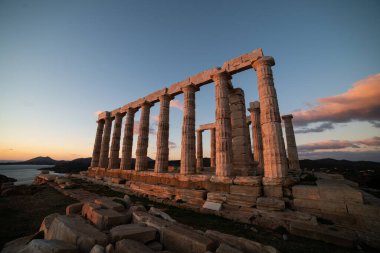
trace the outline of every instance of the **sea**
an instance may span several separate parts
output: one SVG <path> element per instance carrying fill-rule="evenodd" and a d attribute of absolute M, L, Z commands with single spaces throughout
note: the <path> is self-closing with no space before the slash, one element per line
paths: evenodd
<path fill-rule="evenodd" d="M 40 174 L 41 171 L 38 169 L 45 168 L 50 168 L 54 166 L 52 165 L 0 165 L 0 174 L 4 175 L 11 178 L 17 179 L 17 181 L 13 184 L 17 185 L 24 184 L 32 184 L 33 181 L 36 175 Z M 52 174 L 59 174 L 57 173 L 49 172 Z"/>

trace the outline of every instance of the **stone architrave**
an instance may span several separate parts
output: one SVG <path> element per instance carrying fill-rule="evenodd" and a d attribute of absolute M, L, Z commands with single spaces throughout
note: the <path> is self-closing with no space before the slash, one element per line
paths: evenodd
<path fill-rule="evenodd" d="M 262 175 L 264 174 L 263 163 L 264 163 L 263 156 L 263 149 L 262 136 L 260 120 L 260 103 L 257 101 L 255 101 L 250 103 L 250 107 L 248 110 L 250 113 L 251 121 L 252 133 L 253 151 L 254 155 L 253 156 L 257 164 L 257 175 Z"/>
<path fill-rule="evenodd" d="M 135 170 L 138 171 L 143 171 L 147 169 L 148 165 L 148 160 L 147 153 L 149 137 L 149 120 L 150 110 L 151 104 L 147 102 L 144 102 L 141 107 L 141 111 L 139 127 L 139 133 L 136 151 L 136 159 Z"/>
<path fill-rule="evenodd" d="M 123 142 L 120 169 L 124 170 L 129 169 L 130 171 L 131 167 L 132 155 L 133 139 L 134 123 L 134 119 L 135 113 L 137 110 L 132 108 L 128 108 L 127 111 L 126 121 L 125 124 Z"/>
<path fill-rule="evenodd" d="M 96 135 L 93 152 L 91 163 L 91 166 L 89 167 L 93 168 L 98 167 L 99 163 L 100 154 L 101 148 L 102 137 L 105 123 L 106 122 L 102 119 L 97 121 L 98 125 L 97 128 Z"/>
<path fill-rule="evenodd" d="M 124 114 L 118 113 L 115 116 L 114 127 L 111 145 L 110 155 L 108 168 L 111 169 L 115 169 L 119 168 L 119 164 L 120 160 L 119 157 L 120 143 L 120 139 L 121 131 L 122 121 Z"/>
<path fill-rule="evenodd" d="M 184 96 L 184 101 L 183 122 L 182 131 L 181 154 L 181 159 L 180 174 L 185 175 L 194 174 L 195 172 L 196 161 L 195 152 L 195 93 L 197 89 L 194 85 L 191 84 L 183 88 L 182 89 Z"/>
<path fill-rule="evenodd" d="M 215 84 L 216 112 L 215 114 L 216 116 L 215 126 L 216 130 L 216 169 L 215 176 L 221 178 L 230 176 L 232 171 L 232 143 L 231 120 L 231 115 L 229 103 L 229 94 L 230 82 L 231 76 L 225 72 L 221 72 L 211 76 Z"/>
<path fill-rule="evenodd" d="M 215 128 L 211 128 L 210 131 L 210 167 L 215 168 L 216 164 L 216 147 L 215 132 Z"/>
<path fill-rule="evenodd" d="M 102 168 L 108 168 L 108 163 L 109 159 L 108 157 L 109 153 L 110 139 L 113 118 L 111 117 L 109 112 L 107 112 L 105 120 L 105 124 L 104 129 L 102 141 L 100 154 L 99 167 Z"/>
<path fill-rule="evenodd" d="M 249 128 L 246 122 L 246 111 L 244 95 L 244 91 L 240 88 L 230 89 L 229 102 L 230 100 L 231 117 L 232 139 L 233 163 L 233 175 L 243 176 L 247 176 L 253 171 L 250 154 L 251 155 L 249 139 Z"/>
<path fill-rule="evenodd" d="M 299 162 L 298 154 L 295 137 L 292 121 L 293 116 L 291 114 L 282 116 L 284 122 L 287 146 L 288 158 L 289 172 L 293 174 L 300 174 L 301 170 Z"/>
<path fill-rule="evenodd" d="M 169 150 L 169 111 L 171 96 L 165 94 L 159 97 L 160 103 L 160 109 L 158 127 L 156 144 L 157 148 L 156 159 L 154 171 L 157 173 L 165 172 L 168 168 Z"/>
<path fill-rule="evenodd" d="M 260 103 L 260 117 L 262 134 L 263 146 L 264 170 L 264 176 L 263 180 L 264 188 L 264 194 L 270 197 L 270 191 L 265 191 L 266 185 L 273 188 L 274 186 L 279 188 L 276 191 L 282 186 L 283 178 L 286 177 L 287 171 L 285 148 L 282 132 L 281 121 L 277 97 L 276 91 L 274 86 L 272 70 L 271 68 L 275 63 L 273 57 L 263 57 L 252 64 L 257 74 Z"/>
<path fill-rule="evenodd" d="M 202 134 L 203 130 L 197 130 L 196 132 L 197 136 L 196 143 L 197 147 L 196 152 L 196 168 L 197 172 L 199 172 L 203 170 L 203 145 Z"/>

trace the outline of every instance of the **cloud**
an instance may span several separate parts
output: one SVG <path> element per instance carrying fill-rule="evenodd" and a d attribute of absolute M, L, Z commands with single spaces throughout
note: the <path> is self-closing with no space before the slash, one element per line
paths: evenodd
<path fill-rule="evenodd" d="M 169 141 L 169 149 L 176 149 L 177 148 L 177 144 L 175 142 Z"/>
<path fill-rule="evenodd" d="M 380 152 L 378 151 L 326 151 L 324 152 L 312 152 L 300 153 L 299 155 L 300 159 L 317 159 L 330 158 L 340 160 L 345 159 L 343 160 L 360 161 L 373 161 L 380 162 Z"/>
<path fill-rule="evenodd" d="M 158 122 L 159 120 L 159 116 L 157 115 L 153 115 L 152 114 L 151 119 L 153 122 Z"/>
<path fill-rule="evenodd" d="M 133 134 L 135 135 L 139 135 L 139 127 L 140 123 L 139 121 L 135 121 L 134 123 Z M 149 134 L 156 135 L 156 130 L 154 128 L 150 127 L 149 128 Z"/>
<path fill-rule="evenodd" d="M 296 133 L 305 133 L 318 132 L 322 132 L 326 130 L 334 129 L 333 123 L 331 122 L 326 122 L 319 125 L 320 126 L 310 128 L 304 127 L 300 129 L 296 129 L 295 132 Z"/>
<path fill-rule="evenodd" d="M 311 143 L 306 144 L 297 146 L 300 153 L 311 152 L 325 150 L 336 150 L 350 148 L 360 148 L 361 146 L 374 147 L 380 147 L 380 137 L 375 136 L 371 138 L 367 139 L 353 141 L 345 140 L 330 140 Z"/>
<path fill-rule="evenodd" d="M 379 128 L 380 128 L 380 120 L 373 120 L 369 121 L 374 127 Z"/>
<path fill-rule="evenodd" d="M 174 99 L 175 100 L 171 100 L 170 103 L 170 107 L 176 108 L 182 111 L 183 111 L 183 104 L 180 100 Z"/>
<path fill-rule="evenodd" d="M 319 122 L 332 123 L 340 123 L 354 121 L 369 121 L 375 126 L 380 127 L 380 122 L 378 119 L 380 118 L 380 73 L 368 77 L 355 83 L 351 89 L 341 94 L 334 96 L 317 99 L 318 104 L 308 109 L 302 111 L 298 111 L 293 113 L 294 118 L 293 121 L 296 126 L 305 126 L 311 123 Z"/>

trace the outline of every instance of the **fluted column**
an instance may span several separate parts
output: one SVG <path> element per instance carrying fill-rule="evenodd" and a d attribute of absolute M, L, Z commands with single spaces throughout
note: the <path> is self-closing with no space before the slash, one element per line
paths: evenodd
<path fill-rule="evenodd" d="M 156 158 L 154 171 L 157 173 L 161 173 L 162 172 L 167 171 L 168 166 L 169 150 L 169 109 L 171 96 L 166 94 L 161 96 L 160 97 L 160 109 L 158 126 L 156 146 L 157 146 Z"/>
<path fill-rule="evenodd" d="M 257 101 L 255 101 L 250 103 L 250 107 L 248 110 L 250 113 L 251 121 L 252 133 L 253 153 L 254 161 L 258 164 L 257 167 L 257 173 L 258 175 L 262 175 L 264 174 L 263 163 L 264 162 L 263 157 L 263 148 L 262 137 L 260 119 L 260 103 Z"/>
<path fill-rule="evenodd" d="M 110 155 L 108 167 L 110 169 L 115 169 L 119 168 L 119 164 L 120 160 L 119 158 L 120 142 L 121 129 L 122 121 L 124 114 L 118 113 L 115 116 L 114 127 L 111 145 Z"/>
<path fill-rule="evenodd" d="M 233 165 L 233 175 L 242 176 L 247 176 L 253 173 L 253 169 L 250 156 L 251 154 L 250 150 L 249 135 L 249 130 L 248 126 L 246 122 L 246 111 L 244 95 L 244 91 L 240 88 L 230 89 L 229 102 L 230 100 L 231 117 L 232 139 Z"/>
<path fill-rule="evenodd" d="M 282 193 L 281 187 L 283 179 L 287 173 L 286 168 L 287 168 L 284 142 L 282 132 L 281 121 L 276 91 L 274 86 L 272 70 L 271 68 L 275 63 L 273 57 L 263 57 L 253 63 L 252 67 L 256 70 L 258 82 L 258 86 L 260 102 L 260 117 L 262 134 L 263 146 L 264 170 L 264 179 L 263 177 L 264 193 L 266 196 L 281 197 Z M 270 190 L 266 191 L 266 185 Z M 276 188 L 272 190 L 272 186 L 276 186 Z"/>
<path fill-rule="evenodd" d="M 124 170 L 129 169 L 130 171 L 131 167 L 132 155 L 133 139 L 134 123 L 134 119 L 135 113 L 137 110 L 132 108 L 128 108 L 127 110 L 126 123 L 125 121 L 124 134 L 123 141 L 121 158 L 120 169 Z"/>
<path fill-rule="evenodd" d="M 197 148 L 196 151 L 196 168 L 197 172 L 198 172 L 202 171 L 204 166 L 203 163 L 203 145 L 202 134 L 203 130 L 197 130 L 196 133 L 197 134 L 196 141 Z"/>
<path fill-rule="evenodd" d="M 184 96 L 184 100 L 183 123 L 182 130 L 181 153 L 181 161 L 180 174 L 184 175 L 193 174 L 195 173 L 195 128 L 195 91 L 198 89 L 193 85 L 189 85 L 182 89 Z"/>
<path fill-rule="evenodd" d="M 142 171 L 147 169 L 148 164 L 147 153 L 149 137 L 149 120 L 150 110 L 151 104 L 147 102 L 144 102 L 141 107 L 141 111 L 139 127 L 139 133 L 136 151 L 136 159 L 135 170 L 138 171 Z"/>
<path fill-rule="evenodd" d="M 108 168 L 108 164 L 109 158 L 108 159 L 109 152 L 110 138 L 112 126 L 112 122 L 113 118 L 111 118 L 109 113 L 107 113 L 107 115 L 105 119 L 105 123 L 103 136 L 102 141 L 100 154 L 99 167 L 102 168 Z"/>
<path fill-rule="evenodd" d="M 91 166 L 89 167 L 93 168 L 98 167 L 99 163 L 100 154 L 102 138 L 105 122 L 103 119 L 97 121 L 98 124 L 96 134 L 93 152 L 91 163 Z"/>
<path fill-rule="evenodd" d="M 215 128 L 211 128 L 210 131 L 210 167 L 211 167 L 215 168 L 216 164 L 216 147 L 215 132 Z"/>
<path fill-rule="evenodd" d="M 215 83 L 216 112 L 215 114 L 216 118 L 215 124 L 216 130 L 216 170 L 215 177 L 227 177 L 231 175 L 232 167 L 232 144 L 231 123 L 231 119 L 229 103 L 229 89 L 230 85 L 229 81 L 231 78 L 226 72 L 222 72 L 217 74 L 212 77 Z"/>
<path fill-rule="evenodd" d="M 293 174 L 300 174 L 301 170 L 299 162 L 298 154 L 295 137 L 292 121 L 293 116 L 291 114 L 282 116 L 283 122 L 284 120 L 286 139 L 287 144 L 288 162 L 289 168 L 289 172 Z"/>

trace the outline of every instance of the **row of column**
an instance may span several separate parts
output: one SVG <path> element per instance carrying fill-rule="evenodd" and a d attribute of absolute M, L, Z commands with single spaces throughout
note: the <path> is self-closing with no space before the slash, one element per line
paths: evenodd
<path fill-rule="evenodd" d="M 252 138 L 254 157 L 260 169 L 264 169 L 264 178 L 281 180 L 287 173 L 287 163 L 281 125 L 281 121 L 271 67 L 274 63 L 273 57 L 263 57 L 253 63 L 252 67 L 256 70 L 258 82 L 259 96 L 261 107 L 256 103 L 251 104 L 250 108 L 253 134 Z M 211 133 L 211 145 L 216 147 L 211 149 L 211 166 L 216 168 L 215 176 L 220 177 L 228 177 L 233 174 L 233 137 L 240 137 L 235 140 L 244 138 L 244 147 L 235 150 L 237 154 L 243 154 L 245 158 L 250 157 L 250 149 L 246 150 L 247 145 L 247 128 L 242 127 L 236 134 L 232 132 L 232 124 L 242 124 L 242 118 L 245 123 L 245 114 L 231 113 L 231 109 L 237 108 L 236 111 L 241 111 L 243 105 L 245 110 L 244 96 L 241 91 L 235 89 L 232 95 L 237 100 L 231 105 L 231 76 L 226 72 L 221 72 L 212 76 L 215 86 L 215 99 L 216 103 L 215 120 L 215 128 Z M 108 113 L 104 120 L 99 120 L 94 147 L 91 167 L 131 169 L 134 115 L 137 109 L 128 109 L 123 141 L 121 162 L 119 167 L 119 155 L 122 117 L 126 114 L 118 113 L 113 117 Z M 195 159 L 202 157 L 202 134 L 198 134 L 198 152 L 196 157 L 195 126 L 195 93 L 198 88 L 194 85 L 189 85 L 182 89 L 184 96 L 184 104 L 181 149 L 181 166 L 180 173 L 186 175 L 196 173 L 196 168 L 203 168 L 203 159 Z M 160 109 L 157 139 L 157 154 L 155 168 L 156 173 L 164 172 L 168 168 L 169 142 L 169 104 L 172 96 L 166 94 L 160 97 Z M 146 102 L 141 105 L 141 111 L 139 131 L 136 153 L 136 160 L 135 171 L 147 170 L 147 151 L 149 139 L 149 118 L 151 103 Z M 294 132 L 291 133 L 288 126 L 286 135 L 288 140 L 288 152 L 292 153 L 296 150 Z M 115 120 L 111 146 L 109 151 L 112 120 Z M 252 163 L 249 159 L 243 159 L 242 166 L 250 167 Z M 284 123 L 290 125 L 287 117 Z"/>

